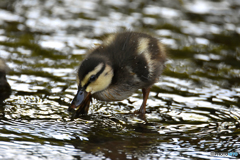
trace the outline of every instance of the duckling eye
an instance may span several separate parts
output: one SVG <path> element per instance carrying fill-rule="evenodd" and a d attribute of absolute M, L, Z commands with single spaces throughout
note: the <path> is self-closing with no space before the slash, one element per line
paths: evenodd
<path fill-rule="evenodd" d="M 90 83 L 91 82 L 95 81 L 97 77 L 95 76 L 97 75 L 91 75 L 89 79 Z"/>

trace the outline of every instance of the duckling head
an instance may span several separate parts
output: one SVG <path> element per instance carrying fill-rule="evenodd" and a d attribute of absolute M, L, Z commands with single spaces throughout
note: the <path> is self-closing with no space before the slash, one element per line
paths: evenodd
<path fill-rule="evenodd" d="M 94 57 L 89 57 L 84 60 L 80 66 L 78 72 L 77 83 L 78 81 L 78 89 L 77 93 L 74 98 L 70 107 L 73 108 L 78 108 L 83 102 L 86 98 L 92 96 L 90 95 L 104 90 L 111 84 L 114 73 L 110 63 L 106 58 L 99 56 L 92 56 Z"/>

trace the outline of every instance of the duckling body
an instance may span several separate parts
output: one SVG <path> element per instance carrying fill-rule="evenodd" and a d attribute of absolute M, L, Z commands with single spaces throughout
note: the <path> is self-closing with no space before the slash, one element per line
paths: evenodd
<path fill-rule="evenodd" d="M 6 77 L 6 73 L 8 69 L 8 68 L 5 62 L 0 57 L 0 103 L 10 96 L 11 92 L 11 88 L 7 81 Z"/>
<path fill-rule="evenodd" d="M 144 114 L 146 103 L 151 86 L 156 82 L 157 82 L 164 68 L 164 63 L 166 60 L 166 55 L 164 46 L 155 38 L 147 34 L 135 32 L 124 32 L 113 34 L 107 37 L 100 46 L 91 50 L 80 66 L 78 72 L 78 92 L 71 104 L 70 108 L 74 108 L 78 107 L 78 114 L 87 113 L 90 103 L 91 97 L 104 101 L 119 101 L 127 98 L 133 94 L 136 90 L 141 89 L 143 90 L 143 103 L 139 111 Z"/>

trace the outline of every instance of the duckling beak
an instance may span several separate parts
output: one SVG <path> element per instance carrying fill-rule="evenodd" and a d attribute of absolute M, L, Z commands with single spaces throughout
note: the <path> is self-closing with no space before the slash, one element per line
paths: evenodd
<path fill-rule="evenodd" d="M 87 92 L 83 89 L 85 88 L 79 88 L 77 93 L 74 98 L 69 108 L 69 110 L 73 109 L 78 108 L 87 96 L 89 94 L 91 94 Z"/>

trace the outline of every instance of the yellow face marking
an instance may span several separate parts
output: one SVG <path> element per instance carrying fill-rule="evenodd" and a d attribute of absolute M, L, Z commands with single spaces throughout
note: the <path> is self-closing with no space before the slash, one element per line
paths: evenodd
<path fill-rule="evenodd" d="M 91 75 L 95 75 L 100 71 L 104 64 L 102 63 L 101 63 L 95 67 L 94 70 L 88 73 L 81 82 L 81 86 L 83 86 L 88 82 Z"/>
<path fill-rule="evenodd" d="M 93 95 L 93 93 L 101 91 L 107 88 L 111 83 L 113 75 L 113 69 L 108 65 L 106 65 L 104 71 L 99 75 L 97 79 L 89 84 L 86 89 L 87 92 L 91 92 Z M 101 69 L 103 65 L 103 62 L 96 67 L 95 68 L 93 71 L 88 73 L 85 77 L 81 84 L 82 86 L 86 84 L 88 81 L 91 75 L 96 75 Z"/>

